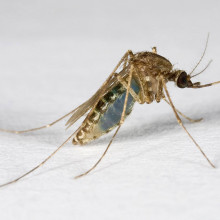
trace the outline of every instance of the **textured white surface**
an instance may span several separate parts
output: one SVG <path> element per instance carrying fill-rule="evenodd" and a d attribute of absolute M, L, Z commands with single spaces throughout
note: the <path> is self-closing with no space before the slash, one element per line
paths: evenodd
<path fill-rule="evenodd" d="M 219 1 L 86 1 L 54 1 L 50 0 L 30 1 L 14 1 L 0 1 L 0 128 L 21 130 L 51 122 L 76 107 L 92 95 L 105 79 L 127 49 L 135 51 L 149 50 L 156 45 L 160 54 L 166 57 L 179 68 L 190 71 L 201 56 L 204 47 L 207 31 L 211 32 L 210 42 L 206 56 L 198 70 L 202 69 L 211 57 L 215 60 L 204 74 L 195 79 L 206 83 L 220 79 L 220 33 L 219 29 L 220 5 Z M 95 171 L 86 177 L 74 181 L 73 177 L 85 171 L 95 163 L 104 150 L 110 137 L 109 135 L 84 147 L 72 146 L 70 142 L 52 159 L 44 166 L 21 181 L 8 187 L 0 189 L 0 220 L 69 219 L 151 219 L 218 220 L 220 215 L 220 119 L 219 86 L 198 90 L 187 89 L 181 90 L 169 83 L 168 87 L 174 102 L 179 109 L 193 118 L 204 117 L 202 122 L 194 124 L 185 121 L 186 126 L 216 166 L 215 170 L 211 168 L 177 123 L 170 107 L 165 103 L 146 105 L 136 105 L 133 112 L 122 128 L 107 155 Z M 0 183 L 10 180 L 25 172 L 37 164 L 53 151 L 76 129 L 78 124 L 65 131 L 64 121 L 51 128 L 22 135 L 0 133 Z"/>

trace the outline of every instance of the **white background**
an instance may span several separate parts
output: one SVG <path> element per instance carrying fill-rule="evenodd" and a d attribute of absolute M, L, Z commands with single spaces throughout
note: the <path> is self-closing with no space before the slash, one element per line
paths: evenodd
<path fill-rule="evenodd" d="M 107 77 L 126 50 L 131 49 L 135 52 L 149 50 L 154 46 L 158 46 L 158 53 L 166 57 L 178 68 L 190 71 L 198 61 L 204 49 L 207 33 L 211 33 L 208 49 L 204 60 L 197 70 L 201 70 L 212 57 L 214 61 L 205 73 L 194 79 L 205 83 L 220 80 L 220 2 L 216 0 L 203 1 L 199 0 L 133 1 L 102 1 L 40 0 L 36 1 L 20 0 L 0 0 L 0 128 L 22 130 L 49 123 L 73 109 L 90 97 Z M 109 141 L 110 134 L 84 147 L 73 146 L 70 142 L 52 159 L 38 170 L 16 184 L 0 189 L 0 220 L 69 219 L 123 219 L 186 220 L 218 220 L 220 215 L 220 105 L 219 101 L 220 85 L 198 90 L 179 89 L 169 82 L 168 87 L 175 105 L 186 114 L 194 118 L 204 117 L 203 122 L 192 124 L 185 121 L 186 126 L 218 169 L 212 169 L 192 142 L 178 125 L 170 107 L 165 103 L 146 105 L 136 105 L 133 112 L 120 131 L 108 153 L 96 170 L 83 178 L 74 181 L 73 177 L 85 171 L 93 165 L 103 152 Z M 0 133 L 0 183 L 4 183 L 22 174 L 40 162 L 59 146 L 77 127 L 79 123 L 65 131 L 64 121 L 51 128 L 21 135 Z"/>

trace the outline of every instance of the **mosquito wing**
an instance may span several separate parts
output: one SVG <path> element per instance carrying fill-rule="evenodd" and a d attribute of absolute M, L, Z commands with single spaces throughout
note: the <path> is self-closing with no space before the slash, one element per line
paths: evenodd
<path fill-rule="evenodd" d="M 75 110 L 70 118 L 67 122 L 66 124 L 67 128 L 71 127 L 76 121 L 84 115 L 98 102 L 100 98 L 113 88 L 115 86 L 119 83 L 118 78 L 117 80 L 117 75 L 121 75 L 119 76 L 124 77 L 126 76 L 128 71 L 127 72 L 128 67 L 124 68 L 119 74 L 112 76 L 105 86 L 100 87 L 94 95 L 88 100 L 82 104 L 77 108 Z"/>

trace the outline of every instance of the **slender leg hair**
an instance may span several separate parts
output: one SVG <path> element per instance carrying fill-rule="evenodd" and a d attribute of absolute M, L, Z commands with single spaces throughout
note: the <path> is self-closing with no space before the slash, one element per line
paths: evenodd
<path fill-rule="evenodd" d="M 117 129 L 111 139 L 106 149 L 100 158 L 90 169 L 83 173 L 75 177 L 75 179 L 79 178 L 86 175 L 96 168 L 97 166 L 101 161 L 106 154 L 110 147 L 114 139 L 122 125 L 124 121 L 126 108 L 127 107 L 127 103 L 128 99 L 129 91 L 131 83 L 132 76 L 133 70 L 134 69 L 133 65 L 131 65 L 130 74 L 129 72 L 128 86 L 126 91 L 126 95 L 125 99 L 122 113 L 120 121 Z"/>
<path fill-rule="evenodd" d="M 165 79 L 163 77 L 162 81 L 163 79 L 163 86 L 165 90 L 167 96 L 170 104 L 173 110 L 176 117 L 177 121 L 182 128 L 183 128 L 190 138 L 194 143 L 206 159 L 213 168 L 215 168 L 215 167 L 206 155 L 201 148 L 194 139 L 185 127 L 182 122 L 182 121 L 179 116 L 175 108 L 171 99 L 168 91 L 166 85 Z"/>

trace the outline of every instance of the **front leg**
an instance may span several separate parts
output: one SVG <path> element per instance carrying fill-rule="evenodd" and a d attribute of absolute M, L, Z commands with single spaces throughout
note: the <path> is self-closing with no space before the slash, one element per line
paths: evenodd
<path fill-rule="evenodd" d="M 214 168 L 216 167 L 213 164 L 206 155 L 198 144 L 195 140 L 191 135 L 183 124 L 181 119 L 178 114 L 169 94 L 168 90 L 166 86 L 166 82 L 165 79 L 162 79 L 163 86 L 167 97 L 169 101 L 171 108 L 172 108 L 175 115 L 176 119 L 178 123 L 184 130 L 192 141 L 193 141 L 196 146 L 200 151 L 202 154 L 206 159 L 210 165 Z"/>

